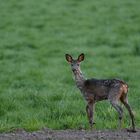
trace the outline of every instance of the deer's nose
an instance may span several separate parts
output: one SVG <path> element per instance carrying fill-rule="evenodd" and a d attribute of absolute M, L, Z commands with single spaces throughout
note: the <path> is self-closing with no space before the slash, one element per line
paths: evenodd
<path fill-rule="evenodd" d="M 73 68 L 72 71 L 75 72 L 76 72 L 76 69 Z"/>

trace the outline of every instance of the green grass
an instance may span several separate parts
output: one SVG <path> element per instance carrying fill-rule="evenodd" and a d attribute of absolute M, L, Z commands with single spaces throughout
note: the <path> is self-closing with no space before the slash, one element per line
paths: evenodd
<path fill-rule="evenodd" d="M 137 127 L 140 127 L 140 112 L 139 108 L 140 104 L 140 96 L 139 98 L 140 88 L 139 84 L 140 82 L 140 31 L 140 15 L 139 0 L 129 0 L 125 1 L 119 0 L 115 1 L 109 0 L 85 0 L 58 0 L 60 1 L 46 0 L 39 1 L 35 0 L 9 0 L 1 0 L 0 3 L 0 84 L 0 131 L 8 131 L 17 128 L 23 128 L 27 130 L 36 130 L 44 127 L 48 127 L 54 129 L 77 129 L 81 128 L 88 129 L 88 123 L 85 110 L 85 103 L 74 83 L 71 70 L 64 57 L 65 53 L 69 53 L 76 57 L 82 52 L 85 53 L 86 57 L 82 65 L 82 70 L 86 77 L 107 78 L 117 77 L 128 82 L 130 88 L 129 93 L 129 101 L 135 113 Z M 117 127 L 118 122 L 117 114 L 113 108 L 106 101 L 96 104 L 95 115 L 96 129 L 113 129 Z M 129 123 L 129 116 L 126 111 L 124 117 L 123 127 L 128 127 Z"/>

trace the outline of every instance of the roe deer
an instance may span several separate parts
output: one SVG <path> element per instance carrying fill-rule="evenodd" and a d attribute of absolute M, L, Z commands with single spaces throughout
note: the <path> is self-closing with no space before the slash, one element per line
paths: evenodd
<path fill-rule="evenodd" d="M 99 80 L 94 78 L 90 79 L 85 79 L 80 69 L 80 62 L 84 60 L 84 55 L 83 53 L 78 56 L 78 59 L 73 59 L 71 55 L 67 54 L 65 55 L 66 59 L 69 63 L 74 74 L 77 87 L 79 88 L 84 98 L 87 102 L 86 111 L 90 126 L 92 129 L 93 124 L 95 124 L 93 120 L 93 116 L 94 110 L 93 112 L 94 104 L 97 102 L 103 100 L 108 100 L 118 113 L 119 117 L 119 128 L 121 128 L 122 119 L 123 115 L 123 110 L 119 104 L 118 105 L 118 101 L 121 101 L 127 109 L 130 115 L 132 123 L 132 129 L 131 129 L 127 131 L 136 132 L 135 128 L 134 117 L 132 110 L 129 104 L 128 103 L 127 93 L 128 91 L 128 86 L 124 81 L 117 79 L 101 79 Z"/>

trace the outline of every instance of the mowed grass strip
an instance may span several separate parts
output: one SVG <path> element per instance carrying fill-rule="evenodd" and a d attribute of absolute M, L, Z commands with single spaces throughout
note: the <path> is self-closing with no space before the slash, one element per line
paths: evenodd
<path fill-rule="evenodd" d="M 136 118 L 136 127 L 140 127 L 139 93 L 140 89 L 139 85 L 140 81 L 140 44 L 139 46 L 140 38 L 140 15 L 139 0 L 130 0 L 124 1 L 120 0 L 116 1 L 106 0 L 83 1 L 77 0 L 73 0 L 69 1 L 65 0 L 58 1 L 44 0 L 41 1 L 25 0 L 20 1 L 16 0 L 10 1 L 1 1 L 0 8 L 0 93 L 0 131 L 7 131 L 19 128 L 23 128 L 30 131 L 36 130 L 44 127 L 48 127 L 54 129 L 89 129 L 85 108 L 86 104 L 75 85 L 71 70 L 64 57 L 65 53 L 69 53 L 75 57 L 82 52 L 86 54 L 85 60 L 81 65 L 82 71 L 87 78 L 119 78 L 125 80 L 129 85 L 129 90 L 128 97 Z M 112 129 L 117 128 L 118 118 L 116 111 L 111 107 L 107 101 L 97 103 L 95 110 L 95 129 Z M 130 125 L 128 112 L 125 110 L 124 117 L 123 127 L 127 127 Z"/>

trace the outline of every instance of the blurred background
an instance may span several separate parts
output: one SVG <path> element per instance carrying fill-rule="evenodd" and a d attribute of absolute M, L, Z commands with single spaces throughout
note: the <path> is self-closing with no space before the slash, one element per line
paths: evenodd
<path fill-rule="evenodd" d="M 86 116 L 85 107 L 86 104 L 75 85 L 70 67 L 65 59 L 65 53 L 70 53 L 75 59 L 81 53 L 85 53 L 85 59 L 81 66 L 82 70 L 86 78 L 119 78 L 125 80 L 129 85 L 129 101 L 135 113 L 137 127 L 140 127 L 140 109 L 139 111 L 140 99 L 139 95 L 140 89 L 140 70 L 140 1 L 138 0 L 119 0 L 115 1 L 109 0 L 51 0 L 21 0 L 0 0 L 0 131 L 8 131 L 17 128 L 23 128 L 30 131 L 46 127 L 54 129 L 88 129 L 88 121 Z M 110 106 L 108 102 L 104 101 L 96 105 L 95 114 L 95 129 L 109 129 L 117 128 L 118 117 L 116 111 Z M 125 110 L 123 127 L 129 127 L 129 115 Z"/>

